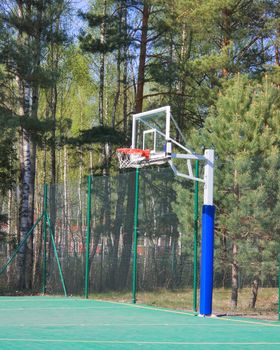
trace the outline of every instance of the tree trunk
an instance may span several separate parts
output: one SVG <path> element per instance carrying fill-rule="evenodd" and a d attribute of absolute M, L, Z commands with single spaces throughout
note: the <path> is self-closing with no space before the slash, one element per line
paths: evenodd
<path fill-rule="evenodd" d="M 120 56 L 120 49 L 118 50 L 117 65 L 117 89 L 114 100 L 112 116 L 112 120 L 111 122 L 112 128 L 115 128 L 115 124 L 116 118 L 117 109 L 119 101 L 121 89 L 121 83 L 120 85 L 121 75 L 120 67 L 121 61 Z"/>
<path fill-rule="evenodd" d="M 228 260 L 227 241 L 227 230 L 224 228 L 222 228 L 222 230 L 220 240 L 220 244 L 222 248 L 222 272 L 223 276 L 222 283 L 223 288 L 227 287 L 226 286 L 226 281 L 228 268 L 226 263 Z"/>
<path fill-rule="evenodd" d="M 52 122 L 51 139 L 51 145 L 50 149 L 51 161 L 50 184 L 51 182 L 50 191 L 50 218 L 52 226 L 53 232 L 55 233 L 54 229 L 56 220 L 56 121 L 57 99 L 57 87 L 55 86 L 51 88 L 50 99 L 49 103 L 50 103 L 51 118 Z"/>
<path fill-rule="evenodd" d="M 260 278 L 256 277 L 253 282 L 252 284 L 251 295 L 251 299 L 249 305 L 250 308 L 254 309 L 256 305 L 257 298 L 258 292 L 259 283 L 259 279 Z"/>
<path fill-rule="evenodd" d="M 222 26 L 223 32 L 222 49 L 225 49 L 229 46 L 230 42 L 230 30 L 231 24 L 230 22 L 231 12 L 228 8 L 224 8 L 222 11 L 223 24 Z M 222 70 L 222 75 L 224 78 L 228 77 L 229 72 L 228 67 L 223 67 Z"/>
<path fill-rule="evenodd" d="M 186 104 L 187 103 L 186 99 L 187 77 L 185 74 L 181 74 L 178 86 L 178 92 L 179 94 L 177 98 L 178 102 L 175 107 L 177 111 L 177 121 L 179 129 L 183 130 L 187 127 L 191 127 L 185 123 L 189 123 L 185 116 Z M 193 38 L 193 34 L 191 30 L 184 24 L 182 26 L 181 41 L 180 60 L 181 64 L 185 64 L 190 58 L 191 54 Z M 176 140 L 182 142 L 180 134 L 176 129 Z M 176 101 L 172 101 L 172 95 L 170 95 L 171 100 L 170 103 L 174 105 Z"/>
<path fill-rule="evenodd" d="M 31 173 L 30 204 L 31 211 L 30 214 L 30 226 L 33 226 L 34 222 L 35 202 L 35 185 L 36 175 L 37 153 L 37 147 L 36 142 L 32 141 L 31 144 Z M 32 287 L 34 279 L 34 249 L 33 245 L 34 239 L 34 235 L 39 233 L 38 227 L 36 231 L 32 232 L 30 240 L 28 240 L 27 245 L 28 254 L 26 258 L 27 258 L 27 274 L 28 272 L 27 283 L 29 284 L 28 288 Z M 41 64 L 41 57 L 42 45 L 41 41 L 42 21 L 42 12 L 38 12 L 37 25 L 34 29 L 36 33 L 35 37 L 36 37 L 35 47 L 34 54 L 34 64 L 35 70 L 39 68 Z M 38 83 L 35 78 L 35 82 L 31 82 L 31 109 L 30 113 L 33 120 L 38 120 L 39 98 L 39 87 Z"/>
<path fill-rule="evenodd" d="M 275 48 L 275 62 L 278 67 L 280 66 L 280 50 L 279 46 L 280 34 L 280 27 L 278 24 L 277 28 L 276 33 L 275 43 L 276 41 Z"/>
<path fill-rule="evenodd" d="M 153 290 L 154 289 L 158 287 L 159 279 L 158 258 L 158 251 L 159 241 L 157 237 L 155 240 L 152 240 L 153 244 L 152 255 L 152 265 L 154 272 L 154 278 L 151 282 L 151 286 Z"/>
<path fill-rule="evenodd" d="M 93 175 L 93 151 L 91 148 L 89 152 L 90 162 L 89 173 L 92 177 Z"/>
<path fill-rule="evenodd" d="M 33 286 L 35 286 L 36 290 L 38 290 L 41 284 L 41 276 L 42 278 L 41 270 L 42 264 L 41 266 L 42 258 L 42 253 L 43 233 L 43 223 L 41 219 L 41 223 L 38 226 L 36 230 L 36 234 L 34 240 L 34 248 L 35 246 L 34 253 L 34 260 L 32 282 Z M 42 209 L 42 205 L 43 204 L 38 201 L 36 201 L 37 205 L 37 214 L 42 213 L 43 207 Z"/>
<path fill-rule="evenodd" d="M 29 132 L 23 125 L 20 130 L 20 143 L 19 147 L 20 171 L 20 211 L 19 216 L 20 240 L 24 239 L 31 227 L 33 220 L 32 203 L 34 206 L 34 178 L 32 171 L 35 162 L 34 157 L 36 153 L 32 151 L 32 145 Z M 32 256 L 32 243 L 26 244 L 21 247 L 18 254 L 18 278 L 17 285 L 19 289 L 30 288 L 32 283 Z M 19 109 L 18 113 L 21 118 L 27 118 L 31 117 L 32 105 L 31 101 L 32 97 L 32 89 L 29 83 L 21 78 L 20 76 L 17 76 L 17 80 L 19 97 Z M 19 1 L 18 6 L 18 17 L 21 19 L 25 17 L 23 1 Z M 18 43 L 29 45 L 29 38 L 24 36 L 22 32 L 19 32 L 18 37 Z M 27 265 L 29 269 L 25 269 Z"/>
<path fill-rule="evenodd" d="M 277 66 L 279 67 L 280 65 L 280 50 L 278 46 L 275 46 L 275 61 Z"/>
<path fill-rule="evenodd" d="M 140 53 L 137 84 L 136 99 L 135 112 L 138 113 L 142 112 L 143 104 L 143 99 L 145 79 L 146 58 L 147 54 L 147 50 L 148 30 L 148 26 L 150 11 L 150 6 L 147 1 L 144 1 L 143 11 L 142 26 L 141 40 L 140 49 Z"/>
<path fill-rule="evenodd" d="M 78 195 L 78 199 L 79 203 L 78 210 L 77 224 L 79 232 L 80 238 L 81 236 L 82 245 L 84 245 L 83 238 L 83 210 L 82 212 L 83 207 L 82 188 L 83 167 L 83 149 L 84 148 L 80 147 L 79 152 L 79 176 Z"/>
<path fill-rule="evenodd" d="M 29 205 L 31 183 L 31 167 L 30 144 L 30 140 L 28 132 L 23 128 L 21 128 L 20 143 L 20 162 L 21 182 L 21 186 L 20 215 L 19 223 L 20 227 L 20 238 L 21 240 L 25 238 L 30 228 L 30 209 Z M 28 288 L 29 283 L 26 283 L 25 275 L 26 269 L 26 256 L 27 246 L 25 243 L 20 249 L 18 255 L 18 287 L 20 290 L 23 289 Z"/>
<path fill-rule="evenodd" d="M 178 284 L 178 280 L 177 265 L 177 257 L 178 241 L 179 235 L 176 231 L 171 238 L 171 243 L 172 261 L 172 287 L 173 289 L 177 288 Z"/>
<path fill-rule="evenodd" d="M 234 309 L 235 308 L 237 307 L 238 299 L 238 271 L 237 252 L 238 250 L 236 242 L 234 241 L 232 245 L 232 256 L 233 254 L 232 260 L 233 258 L 232 265 L 232 282 L 231 301 L 231 305 Z"/>
<path fill-rule="evenodd" d="M 12 215 L 13 195 L 13 191 L 10 189 L 9 188 L 8 195 L 8 215 L 7 230 L 8 234 L 7 245 L 7 249 L 6 256 L 9 257 L 13 251 L 13 243 L 14 239 L 12 229 Z M 12 279 L 12 275 L 13 269 L 11 265 L 10 264 L 7 268 L 7 284 L 9 288 L 13 280 Z"/>
<path fill-rule="evenodd" d="M 115 126 L 116 116 L 118 104 L 119 102 L 121 90 L 121 48 L 119 47 L 117 51 L 117 90 L 115 94 L 114 102 L 113 107 L 111 124 L 113 129 Z M 122 24 L 123 10 L 123 6 L 121 2 L 118 7 L 118 12 L 119 20 L 118 27 L 119 35 L 123 34 L 122 33 Z"/>
<path fill-rule="evenodd" d="M 118 272 L 119 280 L 118 278 L 119 285 L 119 289 L 123 289 L 126 287 L 129 269 L 130 269 L 131 255 L 132 246 L 133 238 L 134 208 L 135 200 L 135 172 L 130 172 L 128 175 L 128 180 L 127 195 L 128 197 L 127 202 L 126 211 L 123 236 L 123 247 L 119 267 L 119 274 Z"/>
<path fill-rule="evenodd" d="M 63 208 L 63 226 L 65 250 L 66 254 L 68 252 L 69 246 L 68 248 L 69 243 L 68 239 L 69 235 L 69 210 L 68 205 L 69 207 L 68 194 L 68 157 L 67 146 L 64 146 L 64 158 L 63 165 L 64 163 L 63 180 L 63 199 L 64 203 Z"/>
<path fill-rule="evenodd" d="M 261 266 L 263 253 L 263 249 L 262 246 L 259 241 L 256 241 L 256 243 L 258 247 L 258 268 L 255 274 L 254 279 L 252 283 L 251 295 L 251 299 L 249 303 L 249 307 L 253 309 L 255 308 L 257 300 L 259 284 L 260 284 L 261 270 Z"/>
<path fill-rule="evenodd" d="M 103 51 L 100 56 L 99 75 L 99 121 L 101 126 L 105 125 L 104 124 L 104 92 L 105 72 L 105 54 Z M 101 24 L 100 29 L 100 40 L 101 44 L 104 44 L 106 31 L 105 19 L 104 19 Z M 104 0 L 103 7 L 103 17 L 107 16 L 106 15 L 107 10 L 106 9 L 107 5 L 107 1 L 105 0 Z"/>
<path fill-rule="evenodd" d="M 56 211 L 56 184 L 57 180 L 56 167 L 56 134 L 57 120 L 56 122 L 57 114 L 57 105 L 58 97 L 57 84 L 55 81 L 50 88 L 49 108 L 50 112 L 50 117 L 52 122 L 51 137 L 51 145 L 50 149 L 51 157 L 51 169 L 50 180 L 51 184 L 50 191 L 50 219 L 52 226 L 53 233 L 55 236 Z M 55 43 L 53 38 L 59 31 L 60 19 L 58 18 L 53 22 L 52 27 L 50 51 L 49 61 L 52 71 L 57 72 L 58 70 L 58 65 L 60 57 L 60 50 L 59 46 Z M 50 243 L 50 247 L 52 246 Z"/>
<path fill-rule="evenodd" d="M 117 201 L 115 209 L 115 218 L 112 230 L 112 246 L 110 254 L 110 259 L 108 275 L 108 282 L 105 284 L 110 286 L 111 288 L 116 289 L 117 287 L 117 272 L 118 258 L 119 244 L 121 228 L 123 222 L 124 214 L 126 181 L 126 177 L 124 175 L 120 174 L 117 180 Z"/>
<path fill-rule="evenodd" d="M 127 133 L 128 125 L 128 115 L 127 111 L 128 103 L 128 66 L 129 62 L 128 57 L 128 43 L 127 43 L 124 48 L 123 53 L 123 59 L 124 63 L 123 72 L 123 130 L 126 136 Z M 124 11 L 123 16 L 124 26 L 127 32 L 127 10 L 124 3 Z M 125 35 L 128 36 L 128 34 Z"/>

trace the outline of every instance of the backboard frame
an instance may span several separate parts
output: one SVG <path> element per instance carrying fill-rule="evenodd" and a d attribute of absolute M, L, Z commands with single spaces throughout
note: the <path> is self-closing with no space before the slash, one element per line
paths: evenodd
<path fill-rule="evenodd" d="M 165 137 L 165 141 L 170 139 L 170 114 L 171 116 L 170 110 L 170 106 L 165 106 L 152 110 L 136 114 L 133 115 L 132 136 L 132 143 L 131 148 L 137 148 L 136 142 L 137 134 L 137 121 L 140 120 L 144 121 L 145 117 L 149 117 L 154 114 L 155 115 L 160 113 L 165 112 L 165 133 L 155 128 L 150 128 L 156 130 L 156 132 Z"/>

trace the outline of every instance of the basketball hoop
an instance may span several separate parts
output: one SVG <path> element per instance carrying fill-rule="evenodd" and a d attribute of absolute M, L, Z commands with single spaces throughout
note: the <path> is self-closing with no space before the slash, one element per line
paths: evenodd
<path fill-rule="evenodd" d="M 120 168 L 133 168 L 141 166 L 141 162 L 150 160 L 150 150 L 148 149 L 144 150 L 140 149 L 126 148 L 119 148 L 116 150 L 117 154 Z"/>

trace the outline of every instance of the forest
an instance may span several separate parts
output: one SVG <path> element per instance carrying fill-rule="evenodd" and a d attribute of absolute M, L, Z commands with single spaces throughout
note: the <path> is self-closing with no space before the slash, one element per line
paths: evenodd
<path fill-rule="evenodd" d="M 252 288 L 251 308 L 255 308 L 259 287 L 276 287 L 280 227 L 279 223 L 280 203 L 280 3 L 273 0 L 1 0 L 0 7 L 0 260 L 2 266 L 28 233 L 42 210 L 44 182 L 49 184 L 49 207 L 50 219 L 65 273 L 75 286 L 72 292 L 77 294 L 82 289 L 86 217 L 86 187 L 88 174 L 93 176 L 93 216 L 90 260 L 95 290 L 123 290 L 130 282 L 129 274 L 132 242 L 134 199 L 134 173 L 119 171 L 115 149 L 131 146 L 131 126 L 133 114 L 170 104 L 173 117 L 191 146 L 200 154 L 204 148 L 214 148 L 216 156 L 215 185 L 216 224 L 215 229 L 215 286 L 231 289 L 230 304 L 237 307 L 239 291 L 243 285 Z M 191 285 L 192 270 L 185 267 L 192 263 L 193 189 L 194 184 L 176 179 L 168 167 L 154 167 L 144 170 L 140 179 L 140 217 L 139 232 L 145 252 L 140 257 L 143 261 L 138 288 L 177 288 Z M 41 223 L 18 254 L 15 265 L 9 267 L 0 283 L 0 292 L 4 294 L 6 286 L 23 291 L 38 290 L 41 280 L 43 235 Z M 49 241 L 49 255 L 53 254 Z"/>

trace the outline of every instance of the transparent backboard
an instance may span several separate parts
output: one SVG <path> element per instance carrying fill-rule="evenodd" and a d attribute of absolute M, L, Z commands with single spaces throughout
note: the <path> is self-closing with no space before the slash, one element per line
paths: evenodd
<path fill-rule="evenodd" d="M 166 142 L 169 138 L 170 122 L 170 107 L 166 106 L 161 108 L 138 114 L 134 115 L 133 118 L 132 143 L 132 148 L 146 149 L 150 149 L 151 153 L 160 153 L 166 151 Z"/>
<path fill-rule="evenodd" d="M 187 145 L 185 138 L 176 121 L 171 115 L 170 106 L 166 106 L 160 108 L 133 115 L 132 140 L 131 149 L 149 150 L 149 159 L 136 159 L 136 162 L 130 155 L 129 159 L 131 168 L 131 162 L 135 167 L 142 166 L 146 166 L 152 164 L 162 164 L 168 162 L 175 174 L 182 177 L 197 181 L 204 182 L 207 180 L 194 176 L 194 164 L 195 160 L 199 160 L 206 161 L 206 156 L 197 154 Z"/>
<path fill-rule="evenodd" d="M 178 146 L 182 151 L 182 149 L 188 153 L 192 153 L 192 150 L 186 146 L 186 141 L 180 129 L 171 114 L 170 106 L 167 106 L 133 115 L 132 144 L 131 148 L 148 149 L 153 153 L 171 153 L 171 149 Z"/>

